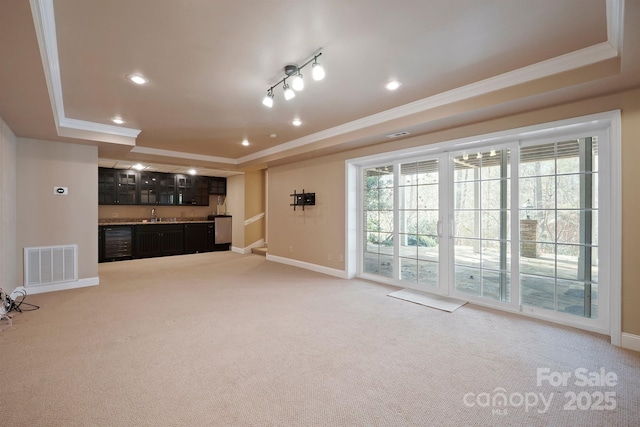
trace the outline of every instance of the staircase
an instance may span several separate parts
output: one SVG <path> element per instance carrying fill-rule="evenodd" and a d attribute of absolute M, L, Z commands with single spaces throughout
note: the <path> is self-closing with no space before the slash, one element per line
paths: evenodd
<path fill-rule="evenodd" d="M 251 248 L 252 253 L 264 256 L 266 256 L 267 252 L 267 244 L 266 244 L 262 247 Z"/>

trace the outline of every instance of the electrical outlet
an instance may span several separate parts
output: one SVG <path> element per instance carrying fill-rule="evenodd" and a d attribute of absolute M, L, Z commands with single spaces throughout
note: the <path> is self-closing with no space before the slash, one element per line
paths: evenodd
<path fill-rule="evenodd" d="M 117 218 L 119 217 L 119 213 L 117 212 L 113 212 L 112 215 L 113 218 Z"/>
<path fill-rule="evenodd" d="M 339 255 L 339 260 L 340 262 L 344 262 L 344 258 L 342 254 Z"/>
<path fill-rule="evenodd" d="M 290 246 L 289 248 L 289 252 L 292 253 L 293 251 L 293 246 Z"/>

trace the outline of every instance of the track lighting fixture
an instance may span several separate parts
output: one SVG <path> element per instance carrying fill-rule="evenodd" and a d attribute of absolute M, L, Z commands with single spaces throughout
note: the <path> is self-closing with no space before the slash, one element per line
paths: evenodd
<path fill-rule="evenodd" d="M 262 102 L 266 107 L 271 108 L 274 103 L 274 94 L 273 89 L 282 83 L 283 92 L 285 100 L 290 100 L 296 96 L 296 91 L 302 91 L 304 88 L 304 80 L 301 71 L 304 67 L 313 62 L 312 67 L 312 76 L 315 81 L 322 80 L 325 76 L 325 72 L 322 66 L 317 62 L 317 58 L 323 54 L 320 52 L 315 55 L 301 66 L 291 64 L 284 67 L 285 77 L 268 89 L 267 93 Z M 287 78 L 291 78 L 291 87 L 287 82 Z"/>

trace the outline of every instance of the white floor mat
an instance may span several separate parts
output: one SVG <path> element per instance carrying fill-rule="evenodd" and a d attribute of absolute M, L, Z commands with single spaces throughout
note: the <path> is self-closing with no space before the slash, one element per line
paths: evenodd
<path fill-rule="evenodd" d="M 452 312 L 466 303 L 466 301 L 462 301 L 436 295 L 432 294 L 428 294 L 410 289 L 405 289 L 399 291 L 391 292 L 388 296 L 408 301 L 445 311 Z"/>

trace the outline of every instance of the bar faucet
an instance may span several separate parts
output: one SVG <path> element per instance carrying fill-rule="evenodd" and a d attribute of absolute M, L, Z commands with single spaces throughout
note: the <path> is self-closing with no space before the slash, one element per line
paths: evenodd
<path fill-rule="evenodd" d="M 156 218 L 156 210 L 157 209 L 153 208 L 151 210 L 151 217 L 154 222 Z"/>

